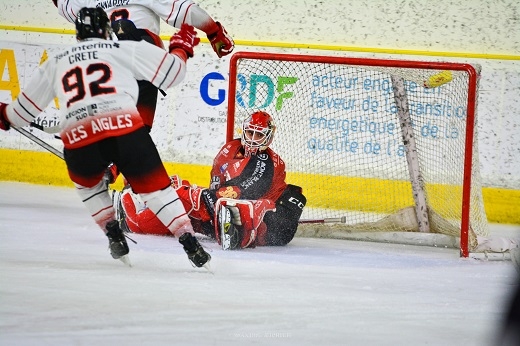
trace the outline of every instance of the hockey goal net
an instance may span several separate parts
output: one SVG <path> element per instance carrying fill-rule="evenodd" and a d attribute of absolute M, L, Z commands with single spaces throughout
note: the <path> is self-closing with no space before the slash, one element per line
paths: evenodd
<path fill-rule="evenodd" d="M 301 236 L 333 236 L 339 233 L 410 232 L 443 234 L 455 238 L 465 258 L 476 246 L 476 235 L 487 236 L 487 220 L 483 204 L 478 160 L 476 114 L 480 67 L 467 64 L 452 63 L 321 56 L 240 52 L 233 55 L 230 61 L 227 140 L 239 136 L 241 121 L 254 110 L 263 110 L 271 114 L 277 127 L 272 147 L 286 162 L 288 182 L 302 187 L 308 201 L 298 231 Z"/>

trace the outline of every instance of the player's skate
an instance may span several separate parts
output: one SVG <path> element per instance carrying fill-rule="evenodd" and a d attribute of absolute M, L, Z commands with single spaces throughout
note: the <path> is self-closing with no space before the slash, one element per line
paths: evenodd
<path fill-rule="evenodd" d="M 205 251 L 196 238 L 191 233 L 187 232 L 179 236 L 179 241 L 183 246 L 184 250 L 188 256 L 188 258 L 192 264 L 197 267 L 203 267 L 210 271 L 209 263 L 212 257 Z"/>
<path fill-rule="evenodd" d="M 124 236 L 123 232 L 120 228 L 117 220 L 111 220 L 106 226 L 107 233 L 106 234 L 109 240 L 109 246 L 110 252 L 113 258 L 121 260 L 124 263 L 129 266 L 131 265 L 128 255 L 129 249 L 127 242 Z"/>

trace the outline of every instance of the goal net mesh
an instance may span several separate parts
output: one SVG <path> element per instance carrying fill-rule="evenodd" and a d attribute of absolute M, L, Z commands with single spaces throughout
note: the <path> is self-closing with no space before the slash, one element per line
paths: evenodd
<path fill-rule="evenodd" d="M 345 218 L 334 227 L 326 226 L 329 231 L 339 228 L 349 232 L 398 232 L 421 231 L 421 223 L 427 222 L 427 231 L 460 237 L 463 200 L 465 156 L 472 150 L 471 173 L 471 191 L 469 201 L 469 226 L 470 246 L 475 244 L 475 235 L 487 236 L 487 221 L 482 199 L 478 157 L 476 115 L 474 124 L 468 124 L 467 110 L 472 106 L 476 110 L 476 95 L 469 95 L 469 73 L 465 70 L 430 68 L 425 63 L 387 60 L 384 64 L 370 66 L 370 59 L 346 59 L 321 57 L 315 61 L 295 60 L 284 60 L 267 55 L 251 53 L 236 59 L 236 73 L 230 77 L 236 85 L 236 97 L 231 99 L 229 112 L 228 137 L 239 137 L 242 120 L 257 109 L 271 113 L 275 121 L 276 130 L 272 148 L 286 161 L 287 182 L 301 186 L 307 198 L 307 204 L 301 219 Z M 320 231 L 317 224 L 301 224 L 298 231 L 301 235 Z M 467 147 L 466 134 L 468 127 L 473 133 L 473 142 Z M 401 82 L 401 96 L 396 89 L 396 82 Z M 422 195 L 422 202 L 417 200 L 417 194 Z"/>

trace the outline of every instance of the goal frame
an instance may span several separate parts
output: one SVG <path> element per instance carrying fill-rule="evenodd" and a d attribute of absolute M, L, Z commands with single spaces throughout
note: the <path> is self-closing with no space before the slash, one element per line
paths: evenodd
<path fill-rule="evenodd" d="M 472 167 L 473 157 L 474 128 L 477 102 L 478 82 L 478 73 L 473 65 L 465 63 L 433 62 L 406 60 L 399 60 L 368 58 L 338 57 L 319 55 L 288 54 L 259 52 L 243 52 L 235 52 L 230 58 L 229 67 L 228 94 L 228 108 L 226 132 L 226 142 L 232 141 L 234 133 L 234 128 L 237 79 L 237 63 L 241 59 L 267 60 L 338 64 L 383 67 L 427 69 L 442 71 L 446 70 L 466 72 L 469 76 L 468 85 L 465 142 L 463 170 L 461 218 L 460 257 L 469 257 L 469 239 Z"/>

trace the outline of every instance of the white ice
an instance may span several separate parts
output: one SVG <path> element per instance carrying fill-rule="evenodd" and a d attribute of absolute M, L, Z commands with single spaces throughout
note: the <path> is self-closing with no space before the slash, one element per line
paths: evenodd
<path fill-rule="evenodd" d="M 190 265 L 179 243 L 172 237 L 133 235 L 138 244 L 130 243 L 132 268 L 109 256 L 106 238 L 93 222 L 73 189 L 17 183 L 0 182 L 0 345 L 317 345 L 443 345 L 493 345 L 512 291 L 516 286 L 516 272 L 511 261 L 494 261 L 460 258 L 457 250 L 452 249 L 341 240 L 296 238 L 287 247 L 262 247 L 241 251 L 223 251 L 209 239 L 202 239 L 204 247 L 211 253 L 213 274 Z"/>

